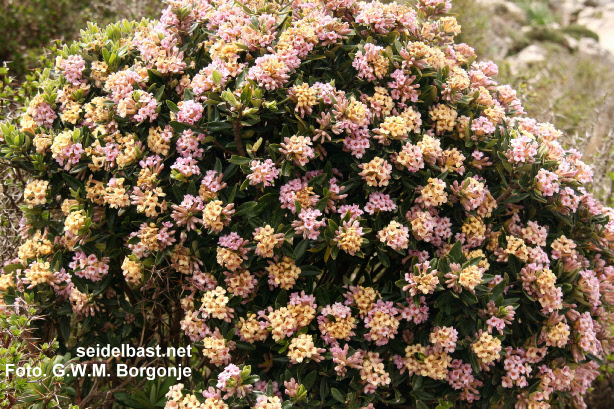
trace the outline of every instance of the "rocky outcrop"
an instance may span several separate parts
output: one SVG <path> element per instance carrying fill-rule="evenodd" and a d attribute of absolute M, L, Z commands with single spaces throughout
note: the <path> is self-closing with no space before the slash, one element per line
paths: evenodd
<path fill-rule="evenodd" d="M 614 1 L 611 1 L 606 4 L 596 7 L 584 7 L 578 12 L 577 23 L 586 27 L 599 35 L 599 42 L 602 47 L 614 55 Z"/>

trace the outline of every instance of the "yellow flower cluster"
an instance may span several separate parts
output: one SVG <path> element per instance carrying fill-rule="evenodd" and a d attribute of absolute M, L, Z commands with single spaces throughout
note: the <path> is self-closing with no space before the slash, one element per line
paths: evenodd
<path fill-rule="evenodd" d="M 274 229 L 268 224 L 263 227 L 256 230 L 253 235 L 256 242 L 256 254 L 260 256 L 265 258 L 269 258 L 274 256 L 274 249 L 281 246 L 284 241 L 284 234 L 280 233 L 276 234 Z"/>
<path fill-rule="evenodd" d="M 575 249 L 576 248 L 576 244 L 573 240 L 569 239 L 564 235 L 553 241 L 551 246 L 554 257 L 552 258 L 575 257 L 576 252 Z"/>
<path fill-rule="evenodd" d="M 459 67 L 453 67 L 451 71 L 450 75 L 446 81 L 450 88 L 456 91 L 461 91 L 467 89 L 470 85 L 470 81 L 469 76 L 465 70 Z"/>
<path fill-rule="evenodd" d="M 388 90 L 384 87 L 376 86 L 374 89 L 374 94 L 372 97 L 368 97 L 367 100 L 370 106 L 372 107 L 381 115 L 387 116 L 391 114 L 394 107 L 394 102 Z"/>
<path fill-rule="evenodd" d="M 416 144 L 421 149 L 423 157 L 425 162 L 432 166 L 442 155 L 443 151 L 441 147 L 441 142 L 433 137 L 428 135 L 424 135 L 423 139 Z"/>
<path fill-rule="evenodd" d="M 203 409 L 228 409 L 229 407 L 222 399 L 218 398 L 207 398 L 202 406 Z"/>
<path fill-rule="evenodd" d="M 312 360 L 318 362 L 324 358 L 319 354 L 325 351 L 324 349 L 316 348 L 315 344 L 314 344 L 312 335 L 305 334 L 301 334 L 291 340 L 288 350 L 288 357 L 290 358 L 290 362 L 297 365 L 305 360 Z"/>
<path fill-rule="evenodd" d="M 31 288 L 39 284 L 48 283 L 53 283 L 53 273 L 50 267 L 50 263 L 48 262 L 35 261 L 24 271 L 25 275 L 25 283 L 30 284 L 30 288 Z"/>
<path fill-rule="evenodd" d="M 266 328 L 262 328 L 259 323 L 257 314 L 253 313 L 248 313 L 245 318 L 241 317 L 237 327 L 238 334 L 242 337 L 242 339 L 249 343 L 253 343 L 257 341 L 264 341 L 269 336 L 269 332 Z"/>
<path fill-rule="evenodd" d="M 94 316 L 95 311 L 99 310 L 99 307 L 92 303 L 89 295 L 80 291 L 76 288 L 73 288 L 70 293 L 69 300 L 70 300 L 73 312 L 80 315 L 89 316 Z"/>
<path fill-rule="evenodd" d="M 375 135 L 374 137 L 384 144 L 389 144 L 391 140 L 404 140 L 408 137 L 409 125 L 405 118 L 401 116 L 388 116 L 378 128 L 374 130 Z"/>
<path fill-rule="evenodd" d="M 366 105 L 360 101 L 358 101 L 352 96 L 345 112 L 345 116 L 352 122 L 358 124 L 363 124 L 367 118 L 368 113 L 368 109 Z"/>
<path fill-rule="evenodd" d="M 523 239 L 513 236 L 507 236 L 507 246 L 505 250 L 505 254 L 514 255 L 522 261 L 528 261 L 528 252 L 527 247 Z"/>
<path fill-rule="evenodd" d="M 458 280 L 458 284 L 474 293 L 475 291 L 475 287 L 481 283 L 483 275 L 483 270 L 476 266 L 472 265 L 465 268 L 460 272 Z"/>
<path fill-rule="evenodd" d="M 570 327 L 564 322 L 560 322 L 553 326 L 549 327 L 545 333 L 545 341 L 547 346 L 555 346 L 559 348 L 563 348 L 568 342 L 570 333 Z"/>
<path fill-rule="evenodd" d="M 85 185 L 86 193 L 86 198 L 91 201 L 96 205 L 101 206 L 106 203 L 104 197 L 106 193 L 104 185 L 102 182 L 94 180 L 91 174 L 88 180 Z"/>
<path fill-rule="evenodd" d="M 137 182 L 137 186 L 144 189 L 152 189 L 156 187 L 158 183 L 157 173 L 153 172 L 150 168 L 142 168 L 139 173 Z"/>
<path fill-rule="evenodd" d="M 230 223 L 230 216 L 235 212 L 232 210 L 233 204 L 229 204 L 223 207 L 223 202 L 219 200 L 213 200 L 206 205 L 203 211 L 203 223 L 205 227 L 210 228 L 213 232 L 218 233 L 222 231 L 224 227 Z"/>
<path fill-rule="evenodd" d="M 241 256 L 232 250 L 224 247 L 218 246 L 216 260 L 219 265 L 232 271 L 236 271 L 240 267 L 243 260 Z"/>
<path fill-rule="evenodd" d="M 129 197 L 127 193 L 127 189 L 123 185 L 126 178 L 116 178 L 114 185 L 109 185 L 104 189 L 103 198 L 104 202 L 111 208 L 124 208 L 130 205 Z"/>
<path fill-rule="evenodd" d="M 94 97 L 90 102 L 84 105 L 85 115 L 85 119 L 95 123 L 102 123 L 107 121 L 111 115 L 110 107 L 106 103 L 111 101 L 103 97 Z"/>
<path fill-rule="evenodd" d="M 152 252 L 160 250 L 160 245 L 158 235 L 159 230 L 154 223 L 150 223 L 149 225 L 141 228 L 138 235 L 141 241 L 142 245 Z"/>
<path fill-rule="evenodd" d="M 131 258 L 126 257 L 123 262 L 121 267 L 125 278 L 127 282 L 133 285 L 137 286 L 141 284 L 142 278 L 142 266 L 140 262 L 129 259 Z"/>
<path fill-rule="evenodd" d="M 374 159 L 367 163 L 360 164 L 359 166 L 362 170 L 359 174 L 367 183 L 368 186 L 387 186 L 389 183 L 392 167 L 386 160 L 380 157 L 375 157 Z"/>
<path fill-rule="evenodd" d="M 501 106 L 497 105 L 494 105 L 484 110 L 484 115 L 489 119 L 491 123 L 496 124 L 500 123 L 503 119 L 505 116 L 505 111 Z"/>
<path fill-rule="evenodd" d="M 483 270 L 488 270 L 490 266 L 488 259 L 482 249 L 477 249 L 466 253 L 466 260 L 470 260 L 474 258 L 481 257 L 481 260 L 479 261 L 477 267 L 485 269 Z"/>
<path fill-rule="evenodd" d="M 351 224 L 345 222 L 343 228 L 340 228 L 336 237 L 337 242 L 337 246 L 342 250 L 352 255 L 359 251 L 362 245 L 363 241 L 362 236 L 360 233 L 361 229 L 359 224 L 357 221 Z"/>
<path fill-rule="evenodd" d="M 482 362 L 487 364 L 499 359 L 501 348 L 502 350 L 501 341 L 493 336 L 487 332 L 483 332 L 478 339 L 471 345 L 471 349 Z"/>
<path fill-rule="evenodd" d="M 433 379 L 440 380 L 445 379 L 448 373 L 448 368 L 452 358 L 444 351 L 438 352 L 430 351 L 430 349 L 418 344 L 407 346 L 405 350 L 406 354 L 406 366 L 410 374 L 419 374 L 420 376 L 429 377 Z"/>
<path fill-rule="evenodd" d="M 42 236 L 41 232 L 37 231 L 31 238 L 24 241 L 18 250 L 18 258 L 22 264 L 26 265 L 28 259 L 33 259 L 37 258 L 41 256 L 47 256 L 53 253 L 53 245 L 49 240 Z"/>
<path fill-rule="evenodd" d="M 183 394 L 182 392 L 184 385 L 180 383 L 171 387 L 169 391 L 165 396 L 168 398 L 164 409 L 229 409 L 222 399 L 214 398 L 209 398 L 205 400 L 205 403 L 201 403 L 197 397 L 193 394 Z"/>
<path fill-rule="evenodd" d="M 73 199 L 66 199 L 62 202 L 61 207 L 61 209 L 64 215 L 67 216 L 78 207 L 79 203 L 77 200 Z"/>
<path fill-rule="evenodd" d="M 170 150 L 170 146 L 171 138 L 164 137 L 162 129 L 159 127 L 150 127 L 147 140 L 147 144 L 150 150 L 153 152 L 163 156 L 167 156 Z"/>
<path fill-rule="evenodd" d="M 290 257 L 284 256 L 281 262 L 269 262 L 270 264 L 266 269 L 269 276 L 269 284 L 274 287 L 279 287 L 286 290 L 291 289 L 295 284 L 301 272 L 301 270 Z"/>
<path fill-rule="evenodd" d="M 545 268 L 536 274 L 537 278 L 535 282 L 536 288 L 537 286 L 537 291 L 540 295 L 544 295 L 549 294 L 553 291 L 556 283 L 556 276 L 549 268 Z"/>
<path fill-rule="evenodd" d="M 277 396 L 272 396 L 262 395 L 258 400 L 255 406 L 254 405 L 254 409 L 282 409 L 281 399 Z"/>
<path fill-rule="evenodd" d="M 7 273 L 9 274 L 0 274 L 0 291 L 5 292 L 6 292 L 8 288 L 12 287 L 15 285 L 15 281 L 12 273 Z"/>
<path fill-rule="evenodd" d="M 223 288 L 218 286 L 213 290 L 205 291 L 201 300 L 202 304 L 201 309 L 208 317 L 228 321 L 228 323 L 233 316 L 233 310 L 227 306 L 229 299 L 226 293 L 228 292 Z"/>
<path fill-rule="evenodd" d="M 376 310 L 371 316 L 371 320 L 368 325 L 370 329 L 368 333 L 371 340 L 375 342 L 387 338 L 394 338 L 399 326 L 400 322 L 395 316 L 380 310 Z"/>
<path fill-rule="evenodd" d="M 180 244 L 176 244 L 173 248 L 171 255 L 171 264 L 172 268 L 181 273 L 188 275 L 192 273 L 191 266 L 191 258 L 189 252 L 187 248 Z"/>
<path fill-rule="evenodd" d="M 276 341 L 286 338 L 299 329 L 308 326 L 315 317 L 316 312 L 310 305 L 298 305 L 288 304 L 286 307 L 282 307 L 276 310 L 271 311 L 267 316 L 271 329 L 272 338 Z"/>
<path fill-rule="evenodd" d="M 318 197 L 313 191 L 313 187 L 309 186 L 304 186 L 299 190 L 295 192 L 295 201 L 298 201 L 301 206 L 301 208 L 306 209 L 313 207 L 315 203 L 314 197 Z"/>
<path fill-rule="evenodd" d="M 435 130 L 437 134 L 441 134 L 445 132 L 449 132 L 454 130 L 456 118 L 457 118 L 458 114 L 456 110 L 449 106 L 444 104 L 437 104 L 429 109 L 430 118 L 434 121 L 435 126 Z"/>
<path fill-rule="evenodd" d="M 159 186 L 153 189 L 146 190 L 138 195 L 133 196 L 134 201 L 132 202 L 137 204 L 137 212 L 143 213 L 148 217 L 155 217 L 167 209 L 167 205 L 165 199 L 160 204 L 160 198 L 167 196 Z M 130 203 L 126 197 L 126 206 Z"/>
<path fill-rule="evenodd" d="M 236 296 L 246 298 L 254 291 L 255 283 L 254 285 L 255 278 L 249 271 L 245 270 L 240 273 L 228 274 L 225 280 L 227 287 L 228 292 Z"/>
<path fill-rule="evenodd" d="M 386 57 L 381 54 L 379 54 L 369 61 L 369 65 L 373 68 L 374 73 L 376 77 L 381 79 L 385 75 L 387 74 L 389 67 L 389 61 Z"/>
<path fill-rule="evenodd" d="M 54 137 L 51 147 L 52 157 L 55 158 L 62 155 L 62 151 L 66 148 L 72 145 L 72 141 L 73 131 L 69 130 L 65 130 L 59 134 Z"/>
<path fill-rule="evenodd" d="M 447 149 L 442 152 L 441 165 L 442 171 L 453 171 L 461 174 L 465 173 L 464 162 L 466 158 L 456 147 L 451 149 Z"/>
<path fill-rule="evenodd" d="M 295 111 L 300 112 L 302 116 L 306 113 L 311 113 L 311 109 L 317 102 L 316 93 L 316 89 L 310 87 L 308 83 L 303 83 L 303 84 L 292 87 L 292 93 L 290 97 L 291 100 L 296 103 Z"/>
<path fill-rule="evenodd" d="M 448 199 L 448 195 L 445 191 L 446 186 L 447 186 L 445 182 L 437 178 L 428 178 L 428 184 L 421 190 L 421 201 L 424 206 L 429 207 L 434 206 L 436 207 L 442 204 L 447 203 Z"/>
<path fill-rule="evenodd" d="M 64 231 L 68 232 L 74 236 L 78 236 L 80 231 L 85 227 L 87 219 L 88 219 L 85 210 L 78 210 L 73 212 L 72 212 L 66 217 L 64 225 Z"/>
<path fill-rule="evenodd" d="M 44 134 L 36 134 L 33 140 L 33 143 L 36 149 L 37 153 L 45 153 L 47 149 L 51 146 L 52 142 L 52 138 L 50 135 Z"/>
<path fill-rule="evenodd" d="M 41 205 L 47 203 L 47 192 L 49 184 L 49 181 L 36 179 L 28 183 L 25 189 L 24 194 L 24 201 L 28 206 L 31 210 L 34 206 Z"/>
<path fill-rule="evenodd" d="M 341 339 L 349 339 L 352 333 L 356 326 L 356 318 L 355 318 L 348 314 L 347 316 L 343 317 L 337 316 L 333 312 L 334 320 L 328 320 L 319 324 L 319 328 L 321 332 L 326 334 L 333 338 L 340 340 Z"/>
<path fill-rule="evenodd" d="M 361 315 L 366 315 L 372 308 L 377 298 L 380 294 L 374 288 L 370 287 L 357 286 L 357 291 L 353 298 L 354 303 L 359 310 Z"/>
<path fill-rule="evenodd" d="M 438 275 L 430 273 L 427 269 L 420 269 L 419 273 L 413 276 L 413 280 L 415 284 L 416 289 L 418 293 L 427 294 L 432 294 L 439 283 Z"/>
<path fill-rule="evenodd" d="M 363 361 L 360 373 L 361 380 L 368 382 L 371 386 L 375 388 L 381 385 L 388 385 L 391 381 L 389 373 L 385 369 L 385 364 L 380 360 L 379 353 L 368 351 Z"/>
<path fill-rule="evenodd" d="M 221 366 L 227 364 L 230 358 L 230 346 L 223 337 L 219 337 L 210 336 L 203 339 L 203 355 L 210 359 L 211 363 L 217 366 Z"/>
<path fill-rule="evenodd" d="M 64 105 L 60 115 L 61 121 L 76 125 L 79 120 L 81 112 L 82 106 L 78 103 L 74 101 L 67 101 Z"/>

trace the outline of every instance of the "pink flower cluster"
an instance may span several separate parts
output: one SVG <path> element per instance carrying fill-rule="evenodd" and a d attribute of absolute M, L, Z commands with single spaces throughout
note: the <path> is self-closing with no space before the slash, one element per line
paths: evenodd
<path fill-rule="evenodd" d="M 381 192 L 374 192 L 369 195 L 369 199 L 368 203 L 364 206 L 364 211 L 372 216 L 376 212 L 382 211 L 383 212 L 389 212 L 395 210 L 396 206 L 391 199 L 389 194 L 385 194 Z"/>
<path fill-rule="evenodd" d="M 62 72 L 67 81 L 74 85 L 79 85 L 82 81 L 82 75 L 86 65 L 84 60 L 82 56 L 78 55 L 70 55 L 66 58 L 58 57 L 56 63 L 56 65 Z"/>
<path fill-rule="evenodd" d="M 308 209 L 302 209 L 298 215 L 299 220 L 292 221 L 292 226 L 295 230 L 296 234 L 301 234 L 305 238 L 312 240 L 317 240 L 320 234 L 320 230 L 326 223 L 326 219 L 316 220 L 323 215 L 320 210 Z"/>
<path fill-rule="evenodd" d="M 201 119 L 204 109 L 203 105 L 199 103 L 194 101 L 188 100 L 183 102 L 177 114 L 177 121 L 179 122 L 186 123 L 190 125 L 194 125 L 196 123 Z"/>
<path fill-rule="evenodd" d="M 88 256 L 82 251 L 77 251 L 73 257 L 73 261 L 68 266 L 73 270 L 78 277 L 88 279 L 95 282 L 99 281 L 109 272 L 109 258 L 98 259 L 96 255 L 92 254 Z"/>
<path fill-rule="evenodd" d="M 262 184 L 263 187 L 272 186 L 279 175 L 279 170 L 271 159 L 266 159 L 265 161 L 255 160 L 251 162 L 250 167 L 252 173 L 246 176 L 250 182 L 250 184 L 255 185 Z"/>

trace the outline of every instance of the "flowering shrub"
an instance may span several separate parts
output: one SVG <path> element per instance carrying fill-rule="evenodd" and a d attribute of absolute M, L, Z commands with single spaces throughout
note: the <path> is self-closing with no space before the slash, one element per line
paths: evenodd
<path fill-rule="evenodd" d="M 23 195 L 27 207 L 21 231 L 28 237 L 0 279 L 0 288 L 7 303 L 23 292 L 33 294 L 46 318 L 42 337 L 59 337 L 60 353 L 95 344 L 193 345 L 199 356 L 159 360 L 166 365 L 192 365 L 196 374 L 168 390 L 166 408 L 371 408 L 376 406 L 544 408 L 574 403 L 580 407 L 608 345 L 605 331 L 614 294 L 612 209 L 601 206 L 584 187 L 593 177 L 577 151 L 564 149 L 557 140 L 562 134 L 550 125 L 527 118 L 512 88 L 495 83 L 496 65 L 477 61 L 471 46 L 453 43 L 461 28 L 447 13 L 450 1 L 422 0 L 416 6 L 331 0 L 311 2 L 170 1 L 160 20 L 112 25 L 103 30 L 91 24 L 78 43 L 65 47 L 17 124 L 2 127 L 4 158 L 34 175 Z M 112 386 L 82 381 L 75 398 L 93 402 Z"/>

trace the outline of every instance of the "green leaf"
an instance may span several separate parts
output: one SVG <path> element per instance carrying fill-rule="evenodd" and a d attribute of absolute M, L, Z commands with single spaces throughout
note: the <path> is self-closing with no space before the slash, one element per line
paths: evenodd
<path fill-rule="evenodd" d="M 301 271 L 300 275 L 305 277 L 308 276 L 316 276 L 322 273 L 321 269 L 311 265 L 304 265 L 298 267 L 302 270 Z"/>
<path fill-rule="evenodd" d="M 416 408 L 419 409 L 429 409 L 429 408 L 424 402 L 420 400 L 416 400 Z"/>
<path fill-rule="evenodd" d="M 169 109 L 174 113 L 178 113 L 179 111 L 179 109 L 177 105 L 171 101 L 169 100 L 167 100 L 166 103 Z"/>
<path fill-rule="evenodd" d="M 17 270 L 23 269 L 23 265 L 19 264 L 10 264 L 3 267 L 3 268 L 4 273 L 11 273 Z"/>
<path fill-rule="evenodd" d="M 342 394 L 339 390 L 335 388 L 331 388 L 331 394 L 334 399 L 341 403 L 345 403 L 345 399 Z"/>
<path fill-rule="evenodd" d="M 245 215 L 249 213 L 258 206 L 258 203 L 253 201 L 249 201 L 251 202 L 247 202 L 240 205 L 235 213 L 235 216 L 240 216 Z"/>
<path fill-rule="evenodd" d="M 66 342 L 70 339 L 71 327 L 71 319 L 69 315 L 63 315 L 60 321 L 60 334 L 65 342 Z"/>
<path fill-rule="evenodd" d="M 306 390 L 309 391 L 313 386 L 317 377 L 317 371 L 315 370 L 311 372 L 303 379 L 302 383 Z"/>
<path fill-rule="evenodd" d="M 194 132 L 200 133 L 204 132 L 199 128 L 185 123 L 183 123 L 176 121 L 171 121 L 170 124 L 173 129 L 177 132 L 181 133 L 187 130 L 190 130 Z"/>
<path fill-rule="evenodd" d="M 378 257 L 381 263 L 386 267 L 390 267 L 390 259 L 388 253 L 384 250 L 378 248 L 377 251 Z"/>
<path fill-rule="evenodd" d="M 230 159 L 229 160 L 230 163 L 241 166 L 242 165 L 247 165 L 251 163 L 252 161 L 252 159 L 236 155 L 232 155 Z"/>
<path fill-rule="evenodd" d="M 62 178 L 70 188 L 76 191 L 83 187 L 82 183 L 78 181 L 75 177 L 72 176 L 67 173 L 63 173 L 61 174 Z"/>
<path fill-rule="evenodd" d="M 286 160 L 286 161 L 283 162 L 281 170 L 281 174 L 284 176 L 289 177 L 291 174 L 293 167 L 292 162 Z"/>
<path fill-rule="evenodd" d="M 460 263 L 462 254 L 462 243 L 459 241 L 457 241 L 450 250 L 448 254 L 448 255 L 453 262 L 455 262 Z"/>
<path fill-rule="evenodd" d="M 302 241 L 298 243 L 294 250 L 294 259 L 298 259 L 304 255 L 309 245 L 310 240 L 308 239 L 303 239 Z"/>
<path fill-rule="evenodd" d="M 515 203 L 521 201 L 522 201 L 528 197 L 529 197 L 529 193 L 524 193 L 520 194 L 517 194 L 513 195 L 509 198 L 501 202 L 502 204 Z"/>

